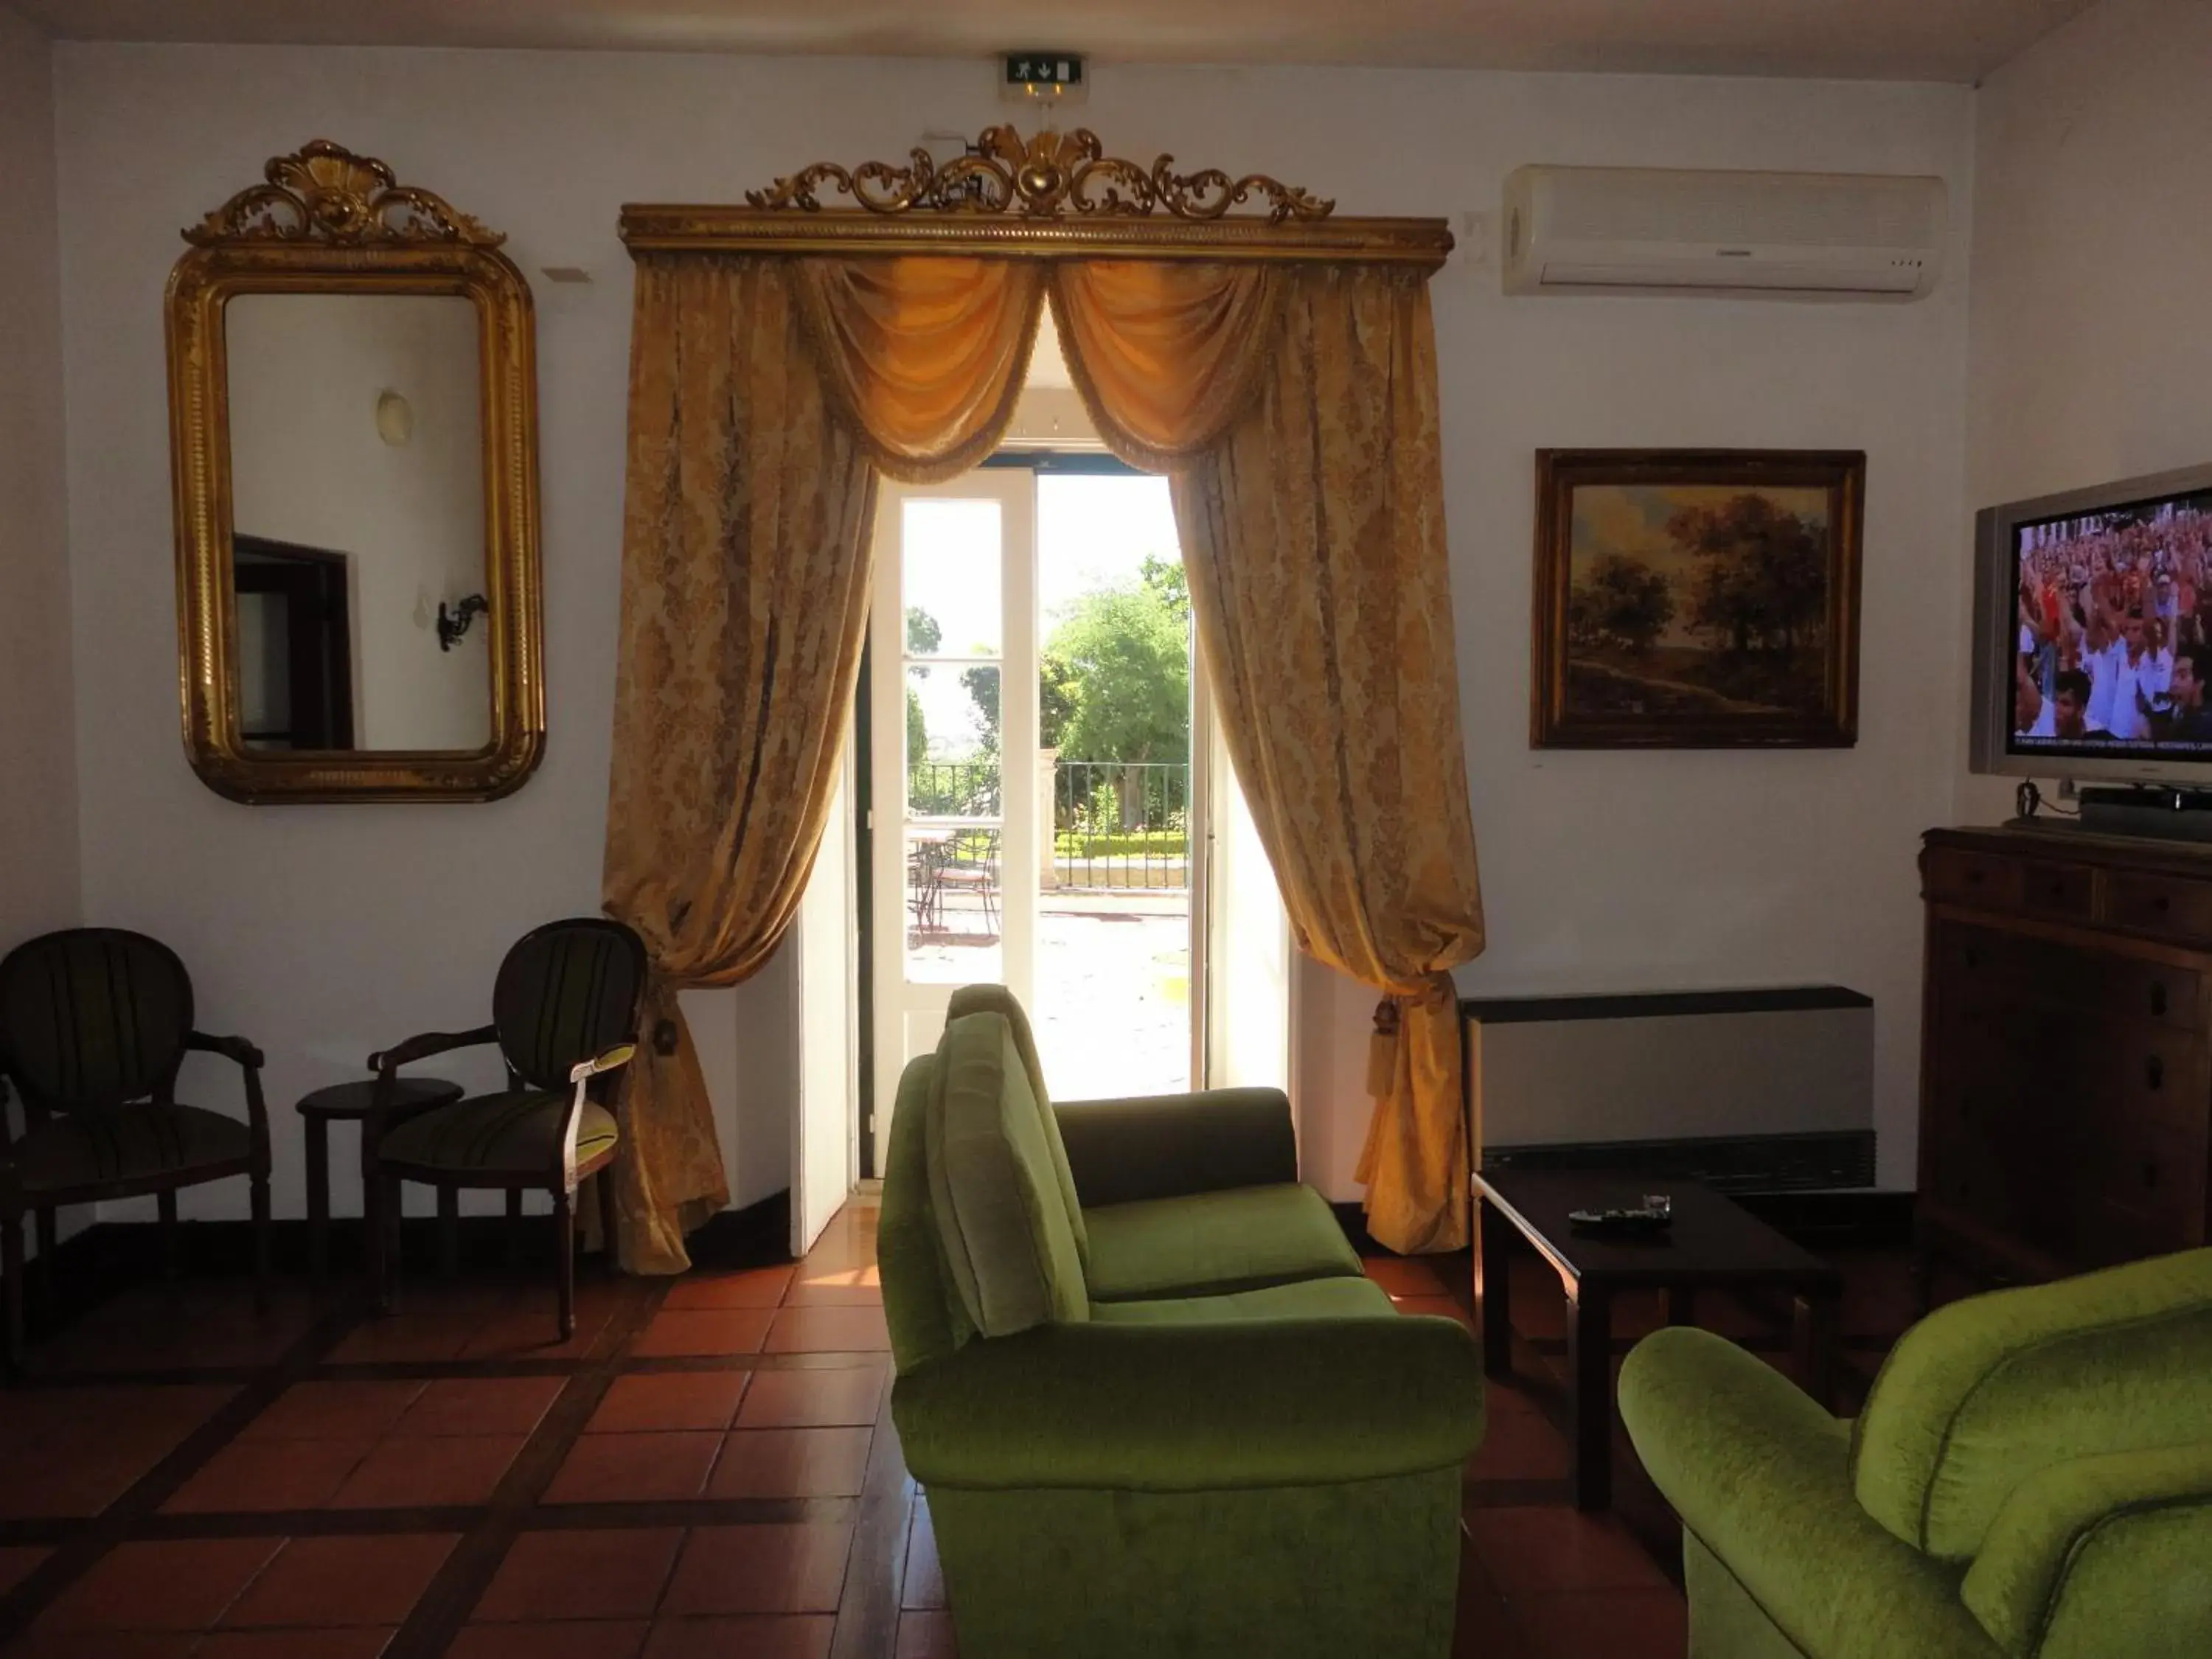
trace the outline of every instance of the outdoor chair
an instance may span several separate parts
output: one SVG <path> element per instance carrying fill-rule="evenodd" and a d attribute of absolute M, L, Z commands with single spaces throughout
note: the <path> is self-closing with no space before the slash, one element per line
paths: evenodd
<path fill-rule="evenodd" d="M 268 1122 L 260 1080 L 263 1054 L 243 1037 L 210 1036 L 194 1028 L 193 986 L 181 961 L 168 946 L 140 933 L 94 927 L 49 933 L 20 945 L 0 962 L 0 1266 L 5 1272 L 5 1355 L 10 1372 L 21 1367 L 24 1335 L 24 1215 L 35 1214 L 42 1287 L 51 1291 L 58 1206 L 155 1194 L 169 1270 L 178 1262 L 177 1190 L 238 1174 L 249 1177 L 258 1302 L 267 1304 L 270 1153 Z M 243 1070 L 246 1120 L 175 1101 L 175 1083 L 185 1054 L 198 1049 L 234 1060 Z M 25 1133 L 10 1143 L 5 1104 L 9 1081 L 22 1098 Z"/>
<path fill-rule="evenodd" d="M 991 829 L 961 832 L 945 844 L 945 856 L 935 878 L 940 888 L 976 893 L 987 934 L 995 937 L 999 931 L 999 875 L 1000 830 Z"/>

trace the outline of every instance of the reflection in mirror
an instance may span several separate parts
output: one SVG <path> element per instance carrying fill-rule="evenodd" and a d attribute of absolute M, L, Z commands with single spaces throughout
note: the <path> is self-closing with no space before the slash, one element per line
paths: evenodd
<path fill-rule="evenodd" d="M 490 743 L 492 720 L 489 625 L 455 630 L 455 617 L 482 610 L 488 584 L 478 325 L 475 304 L 461 295 L 318 292 L 238 294 L 225 306 L 240 740 L 247 750 L 477 750 Z"/>

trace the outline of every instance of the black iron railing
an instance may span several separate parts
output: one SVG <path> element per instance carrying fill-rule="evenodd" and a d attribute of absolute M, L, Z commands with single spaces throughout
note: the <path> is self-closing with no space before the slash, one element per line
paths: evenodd
<path fill-rule="evenodd" d="M 1068 760 L 1057 760 L 1053 783 L 1053 848 L 1054 885 L 1083 890 L 1185 889 L 1189 885 L 1190 767 L 1185 763 L 1139 763 Z"/>
<path fill-rule="evenodd" d="M 1183 890 L 1189 886 L 1191 769 L 1187 763 L 1138 763 L 1060 759 L 1052 767 L 1050 855 L 1038 875 L 1044 887 L 1081 890 Z M 999 817 L 1003 811 L 1000 768 L 995 760 L 915 763 L 908 770 L 908 814 L 918 818 Z M 971 845 L 986 832 L 978 830 L 955 832 L 947 826 L 945 855 L 961 862 L 997 866 L 999 831 L 989 830 L 990 852 L 979 857 Z"/>

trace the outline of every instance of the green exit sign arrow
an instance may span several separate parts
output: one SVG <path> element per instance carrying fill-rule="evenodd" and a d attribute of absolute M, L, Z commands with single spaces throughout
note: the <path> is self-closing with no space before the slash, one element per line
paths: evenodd
<path fill-rule="evenodd" d="M 1004 84 L 1007 88 L 1032 95 L 1052 96 L 1072 92 L 1084 86 L 1085 64 L 1080 54 L 1053 52 L 1007 52 L 1004 57 Z"/>

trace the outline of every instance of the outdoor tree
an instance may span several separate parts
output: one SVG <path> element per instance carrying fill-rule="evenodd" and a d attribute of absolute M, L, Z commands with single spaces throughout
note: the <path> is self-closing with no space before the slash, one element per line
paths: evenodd
<path fill-rule="evenodd" d="M 1096 590 L 1080 599 L 1048 641 L 1048 652 L 1065 664 L 1072 705 L 1059 734 L 1059 746 L 1072 760 L 1125 763 L 1186 763 L 1189 755 L 1190 653 L 1188 594 L 1181 566 L 1147 557 L 1138 581 Z M 1125 827 L 1142 821 L 1145 775 L 1126 766 L 1116 776 L 1119 816 Z"/>
<path fill-rule="evenodd" d="M 1589 646 L 1610 644 L 1640 657 L 1649 653 L 1674 617 L 1678 608 L 1673 586 L 1667 577 L 1642 561 L 1616 553 L 1607 553 L 1597 562 L 1583 581 L 1575 585 L 1569 597 L 1568 634 L 1574 643 Z"/>
<path fill-rule="evenodd" d="M 905 688 L 906 754 L 909 769 L 927 758 L 927 726 L 922 705 L 910 678 Z M 937 652 L 941 642 L 941 628 L 934 617 L 921 606 L 908 606 L 905 612 L 905 648 L 908 653 L 923 654 Z M 927 667 L 915 670 L 918 674 L 927 676 Z"/>
<path fill-rule="evenodd" d="M 1718 506 L 1686 507 L 1669 518 L 1668 534 L 1702 561 L 1691 594 L 1690 623 L 1737 657 L 1756 651 L 1771 653 L 1788 665 L 1802 645 L 1817 639 L 1826 607 L 1826 550 L 1821 529 L 1764 495 L 1746 492 Z"/>
<path fill-rule="evenodd" d="M 1078 690 L 1072 666 L 1048 647 L 1039 653 L 1040 746 L 1057 749 L 1073 709 Z M 963 671 L 961 681 L 977 712 L 982 750 L 994 757 L 1000 750 L 1001 714 L 1000 702 L 1001 670 L 976 665 Z"/>

